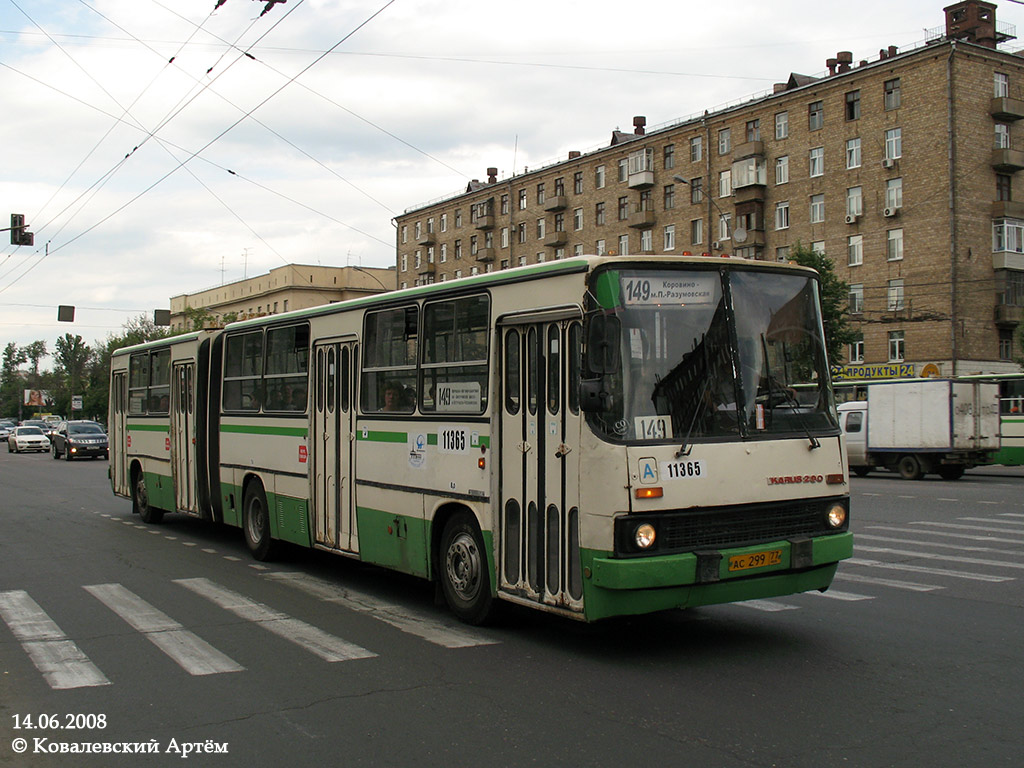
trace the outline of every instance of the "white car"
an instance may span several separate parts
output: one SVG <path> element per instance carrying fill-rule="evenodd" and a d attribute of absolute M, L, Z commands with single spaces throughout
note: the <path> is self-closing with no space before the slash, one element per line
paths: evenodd
<path fill-rule="evenodd" d="M 50 440 L 38 426 L 19 426 L 14 429 L 8 437 L 8 452 L 35 451 L 48 452 L 50 448 Z"/>

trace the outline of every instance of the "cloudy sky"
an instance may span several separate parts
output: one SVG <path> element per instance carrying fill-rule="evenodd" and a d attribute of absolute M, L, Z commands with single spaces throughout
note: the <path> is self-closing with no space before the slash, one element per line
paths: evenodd
<path fill-rule="evenodd" d="M 631 130 L 633 115 L 646 115 L 649 128 L 770 90 L 792 72 L 819 75 L 838 50 L 851 50 L 855 60 L 875 57 L 882 46 L 913 47 L 944 23 L 941 0 L 860 0 L 856 4 L 802 0 L 651 1 L 638 5 L 607 0 L 288 0 L 268 5 L 262 0 L 194 0 L 0 0 L 0 226 L 7 227 L 9 213 L 23 213 L 36 239 L 33 247 L 16 247 L 0 232 L 0 347 L 43 339 L 51 350 L 58 335 L 73 331 L 91 344 L 120 329 L 125 320 L 169 305 L 169 297 L 258 274 L 285 263 L 387 267 L 395 264 L 393 217 L 405 209 L 457 191 L 495 165 L 503 177 L 606 144 L 613 129 Z M 996 11 L 1000 23 L 1024 24 L 1024 4 L 1003 0 Z M 74 325 L 55 321 L 60 304 L 77 306 Z"/>

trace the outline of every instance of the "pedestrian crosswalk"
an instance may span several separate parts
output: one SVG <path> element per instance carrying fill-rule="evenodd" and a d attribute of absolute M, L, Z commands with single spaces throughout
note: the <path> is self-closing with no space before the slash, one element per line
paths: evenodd
<path fill-rule="evenodd" d="M 808 593 L 822 598 L 845 601 L 873 600 L 885 592 L 862 594 L 835 588 L 841 585 L 852 585 L 854 589 L 880 588 L 925 593 L 947 590 L 958 583 L 999 584 L 1016 581 L 1024 565 L 1024 513 L 998 513 L 988 516 L 974 515 L 959 517 L 949 522 L 929 520 L 896 525 L 869 524 L 855 530 L 854 557 L 841 562 L 832 587 L 824 593 Z M 800 609 L 799 595 L 785 598 L 746 601 L 736 604 L 749 609 L 770 612 Z"/>
<path fill-rule="evenodd" d="M 109 610 L 115 623 L 119 618 L 192 677 L 243 672 L 246 667 L 121 583 L 84 585 L 82 589 Z M 57 690 L 110 685 L 111 681 L 25 590 L 0 591 L 0 617 L 50 687 Z M 378 653 L 204 577 L 175 579 L 172 583 L 246 623 L 269 632 L 328 663 L 376 658 Z M 500 641 L 486 634 L 365 594 L 307 574 L 264 570 L 256 578 L 270 580 L 322 600 L 374 617 L 391 626 L 434 645 L 454 649 L 494 644 Z M 185 610 L 176 600 L 171 613 Z"/>

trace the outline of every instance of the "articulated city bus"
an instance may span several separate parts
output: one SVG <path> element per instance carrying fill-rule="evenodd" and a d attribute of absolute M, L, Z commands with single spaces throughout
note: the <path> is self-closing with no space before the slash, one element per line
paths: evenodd
<path fill-rule="evenodd" d="M 841 560 L 851 555 L 849 480 L 826 362 L 816 273 L 803 268 L 727 257 L 575 257 L 258 319 L 120 350 L 113 355 L 110 413 L 112 486 L 146 522 L 158 523 L 165 512 L 180 512 L 240 527 L 255 558 L 269 559 L 281 541 L 326 550 L 439 582 L 452 612 L 468 623 L 483 622 L 498 598 L 585 620 L 827 589 Z"/>

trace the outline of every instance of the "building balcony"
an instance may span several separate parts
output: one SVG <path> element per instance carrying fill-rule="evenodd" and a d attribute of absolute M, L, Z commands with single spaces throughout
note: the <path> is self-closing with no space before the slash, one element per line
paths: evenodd
<path fill-rule="evenodd" d="M 483 263 L 493 262 L 495 257 L 495 250 L 492 246 L 491 248 L 479 248 L 474 256 L 477 262 L 485 262 Z"/>
<path fill-rule="evenodd" d="M 630 214 L 628 221 L 628 226 L 637 229 L 648 229 L 654 226 L 655 222 L 655 212 L 652 210 L 639 210 Z"/>
<path fill-rule="evenodd" d="M 564 210 L 568 206 L 568 201 L 566 195 L 556 195 L 546 199 L 543 205 L 543 209 L 548 212 Z"/>
<path fill-rule="evenodd" d="M 436 234 L 432 232 L 423 232 L 415 239 L 418 246 L 431 246 L 436 244 Z"/>
<path fill-rule="evenodd" d="M 734 151 L 732 156 L 735 161 L 757 156 L 763 157 L 765 153 L 764 145 L 763 141 L 758 140 L 746 142 L 737 146 Z"/>
<path fill-rule="evenodd" d="M 1007 97 L 996 97 L 991 100 L 990 114 L 994 119 L 1005 122 L 1018 120 L 1024 118 L 1024 100 Z"/>
<path fill-rule="evenodd" d="M 555 231 L 547 234 L 544 240 L 544 245 L 548 247 L 558 247 L 565 246 L 568 241 L 568 236 L 567 232 L 561 231 Z"/>
<path fill-rule="evenodd" d="M 1011 149 L 993 149 L 991 159 L 991 165 L 997 171 L 1003 173 L 1012 173 L 1024 169 L 1024 151 Z"/>
<path fill-rule="evenodd" d="M 1024 316 L 1024 307 L 1004 304 L 997 304 L 995 307 L 995 323 L 1002 326 L 1015 327 L 1019 324 Z"/>
<path fill-rule="evenodd" d="M 737 205 L 750 202 L 764 202 L 766 194 L 766 185 L 762 183 L 752 183 L 744 186 L 733 188 L 734 201 Z"/>
<path fill-rule="evenodd" d="M 631 189 L 645 189 L 654 186 L 654 172 L 649 170 L 628 174 L 628 187 Z"/>
<path fill-rule="evenodd" d="M 416 272 L 421 275 L 426 274 L 432 274 L 436 273 L 436 264 L 428 261 L 424 261 L 416 268 Z"/>
<path fill-rule="evenodd" d="M 999 251 L 993 253 L 993 269 L 997 270 L 1004 269 L 1019 271 L 1024 271 L 1024 253 L 1020 253 L 1009 251 Z"/>
<path fill-rule="evenodd" d="M 1024 219 L 1024 202 L 1008 201 L 994 201 L 992 204 L 992 217 L 997 219 L 1006 218 L 1011 218 Z"/>
<path fill-rule="evenodd" d="M 485 214 L 481 215 L 478 215 L 472 225 L 478 230 L 489 230 L 494 228 L 495 224 L 495 216 L 492 214 Z"/>

